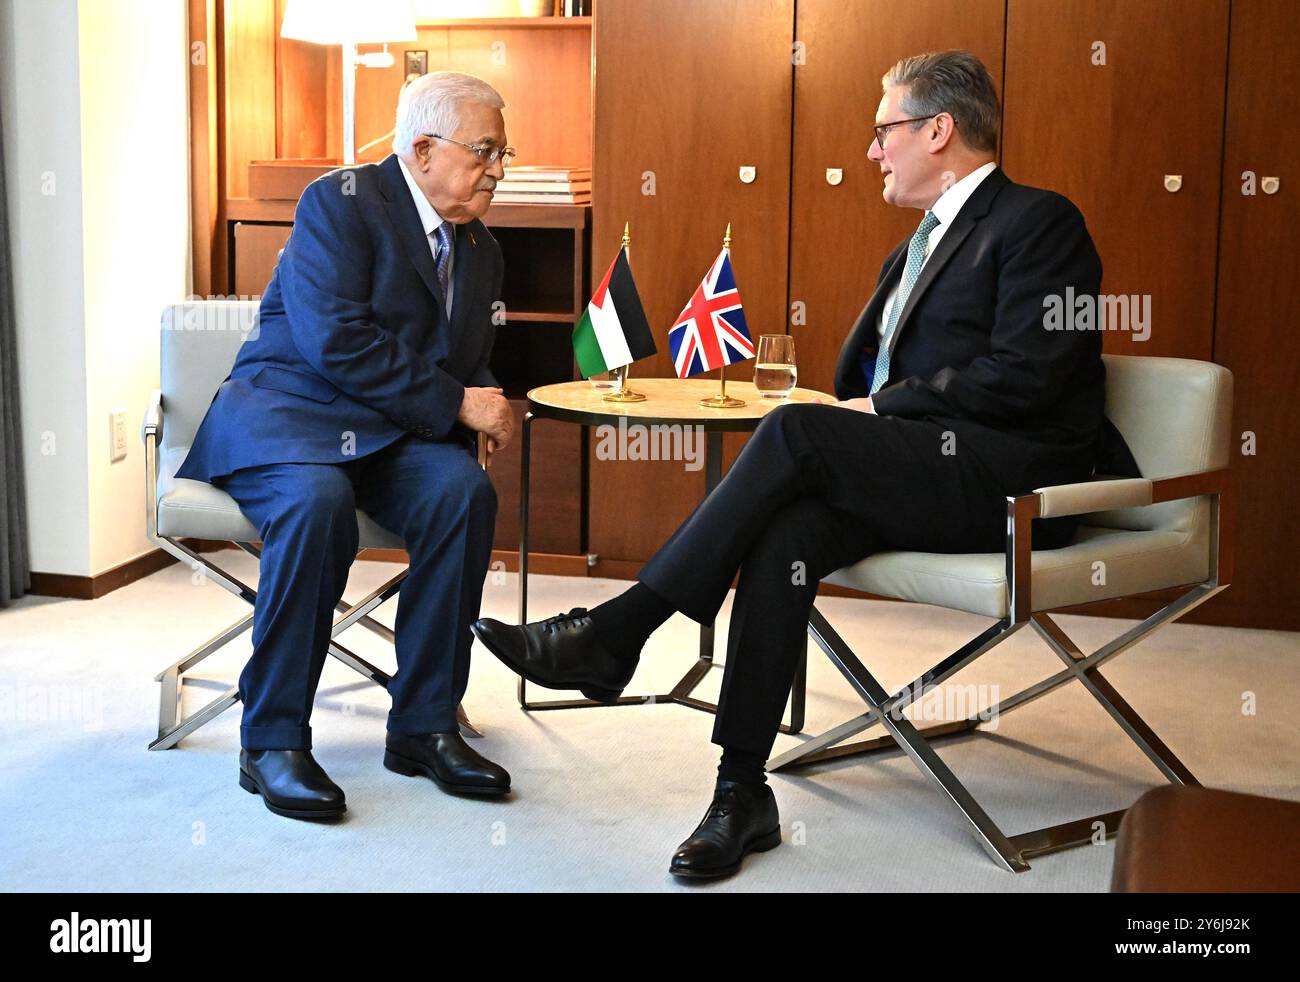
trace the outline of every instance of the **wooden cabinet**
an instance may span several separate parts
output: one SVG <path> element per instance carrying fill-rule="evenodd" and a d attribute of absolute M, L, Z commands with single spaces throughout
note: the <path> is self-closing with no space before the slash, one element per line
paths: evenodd
<path fill-rule="evenodd" d="M 791 324 L 799 363 L 799 385 L 831 392 L 835 364 L 842 342 L 873 292 L 880 267 L 887 254 L 914 231 L 921 213 L 884 203 L 879 166 L 866 158 L 874 133 L 871 127 L 881 95 L 881 77 L 902 55 L 962 47 L 981 57 L 1000 86 L 1004 20 L 1004 0 L 969 0 L 956 18 L 950 0 L 912 0 L 903 16 L 894 0 L 862 0 L 846 5 L 836 0 L 799 0 L 795 36 L 802 45 L 802 63 L 796 65 L 793 116 L 789 296 L 791 305 L 799 304 L 805 324 Z M 839 184 L 828 181 L 828 168 L 842 172 Z"/>
<path fill-rule="evenodd" d="M 785 330 L 794 0 L 717 0 L 704 4 L 687 0 L 600 0 L 595 13 L 595 61 L 592 267 L 601 274 L 616 255 L 625 221 L 631 225 L 631 265 L 660 353 L 635 365 L 632 377 L 674 375 L 666 333 L 720 250 L 727 223 L 733 225 L 732 264 L 752 335 Z M 680 462 L 602 461 L 590 454 L 589 550 L 598 556 L 596 575 L 632 574 L 688 513 L 704 492 L 703 471 L 687 472 Z M 733 367 L 732 377 L 752 375 L 752 362 Z M 740 181 L 740 167 L 755 168 L 753 183 Z"/>
<path fill-rule="evenodd" d="M 1300 545 L 1300 511 L 1294 507 L 1294 480 L 1300 472 L 1300 444 L 1296 437 L 1296 394 L 1300 389 L 1300 343 L 1296 343 L 1300 312 L 1295 285 L 1300 242 L 1300 78 L 1300 22 L 1291 0 L 1233 0 L 1223 174 L 1214 360 L 1233 370 L 1235 382 L 1234 468 L 1237 490 L 1234 584 L 1213 601 L 1219 622 L 1300 630 L 1300 580 L 1295 571 Z M 1270 194 L 1261 185 L 1267 177 L 1279 180 L 1276 191 Z"/>
<path fill-rule="evenodd" d="M 1229 0 L 1009 0 L 1007 11 L 1002 162 L 1012 180 L 1058 191 L 1081 209 L 1103 261 L 1103 293 L 1151 297 L 1149 338 L 1137 341 L 1143 332 L 1108 331 L 1103 342 L 1108 353 L 1211 359 L 1213 344 L 1216 235 L 1220 185 Z M 1166 175 L 1180 180 L 1177 191 L 1166 190 Z"/>
<path fill-rule="evenodd" d="M 242 222 L 231 222 L 230 233 L 233 245 L 234 262 L 231 271 L 231 291 L 238 296 L 248 298 L 260 297 L 268 284 L 277 262 L 279 253 L 287 241 L 292 228 L 292 224 L 280 223 L 269 224 Z"/>

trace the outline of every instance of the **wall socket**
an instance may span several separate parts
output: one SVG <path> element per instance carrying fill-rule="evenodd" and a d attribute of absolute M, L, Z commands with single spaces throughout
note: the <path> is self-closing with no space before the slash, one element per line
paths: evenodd
<path fill-rule="evenodd" d="M 127 433 L 126 410 L 113 410 L 110 415 L 110 462 L 115 462 L 125 459 L 127 455 Z"/>

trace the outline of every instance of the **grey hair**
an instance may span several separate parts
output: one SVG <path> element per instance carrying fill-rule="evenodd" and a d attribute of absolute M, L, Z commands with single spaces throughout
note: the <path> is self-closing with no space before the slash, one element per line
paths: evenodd
<path fill-rule="evenodd" d="M 907 117 L 933 116 L 946 111 L 953 117 L 958 132 L 972 149 L 989 152 L 996 151 L 1000 117 L 999 99 L 993 80 L 983 63 L 970 51 L 951 50 L 910 56 L 897 62 L 882 78 L 882 88 L 886 90 L 896 86 L 908 87 L 900 107 Z"/>
<path fill-rule="evenodd" d="M 437 134 L 449 137 L 458 131 L 460 124 L 460 107 L 466 103 L 479 103 L 501 110 L 506 106 L 499 93 L 487 82 L 476 76 L 460 72 L 440 71 L 423 75 L 403 87 L 398 100 L 392 148 L 397 153 L 409 153 L 415 140 L 425 134 Z"/>

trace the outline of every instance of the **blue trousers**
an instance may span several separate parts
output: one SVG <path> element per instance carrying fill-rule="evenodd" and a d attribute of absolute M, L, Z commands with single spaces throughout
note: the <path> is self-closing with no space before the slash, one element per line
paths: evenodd
<path fill-rule="evenodd" d="M 259 530 L 263 546 L 252 634 L 253 652 L 238 681 L 243 710 L 240 741 L 246 749 L 311 749 L 310 714 L 330 639 L 330 628 L 358 547 L 357 508 L 404 539 L 410 558 L 409 574 L 401 586 L 395 625 L 397 670 L 388 687 L 392 705 L 386 729 L 405 734 L 452 731 L 457 728 L 456 711 L 467 686 L 471 641 L 470 625 L 478 616 L 483 582 L 489 565 L 497 503 L 494 488 L 463 441 L 430 442 L 408 435 L 376 453 L 344 464 L 283 463 L 242 469 L 217 481 Z"/>

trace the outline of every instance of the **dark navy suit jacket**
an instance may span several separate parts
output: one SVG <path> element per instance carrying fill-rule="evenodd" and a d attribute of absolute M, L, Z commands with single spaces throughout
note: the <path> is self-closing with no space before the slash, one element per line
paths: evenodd
<path fill-rule="evenodd" d="M 1104 367 L 1101 359 L 1102 337 L 1098 331 L 1048 331 L 1044 325 L 1044 297 L 1053 294 L 1098 295 L 1103 268 L 1080 211 L 1058 193 L 1015 184 L 996 168 L 973 191 L 925 264 L 901 312 L 893 334 L 888 382 L 871 398 L 879 414 L 936 421 L 955 432 L 957 452 L 969 449 L 1015 492 L 1087 479 L 1094 473 L 1137 477 L 1137 467 L 1119 432 L 1104 417 Z M 843 345 L 837 363 L 835 386 L 838 398 L 867 396 L 878 344 L 877 325 L 883 303 L 904 272 L 906 240 L 885 259 L 875 291 Z"/>
<path fill-rule="evenodd" d="M 449 322 L 440 294 L 430 246 L 396 155 L 381 162 L 333 171 L 309 185 L 297 205 L 294 227 L 262 300 L 257 331 L 243 344 L 232 370 L 215 395 L 178 477 L 210 481 L 245 467 L 275 463 L 347 463 L 384 448 L 409 432 L 428 440 L 460 439 L 472 444 L 473 435 L 456 421 L 466 386 L 496 386 L 488 364 L 494 338 L 493 303 L 500 299 L 504 263 L 498 244 L 478 220 L 455 226 L 453 312 Z"/>

